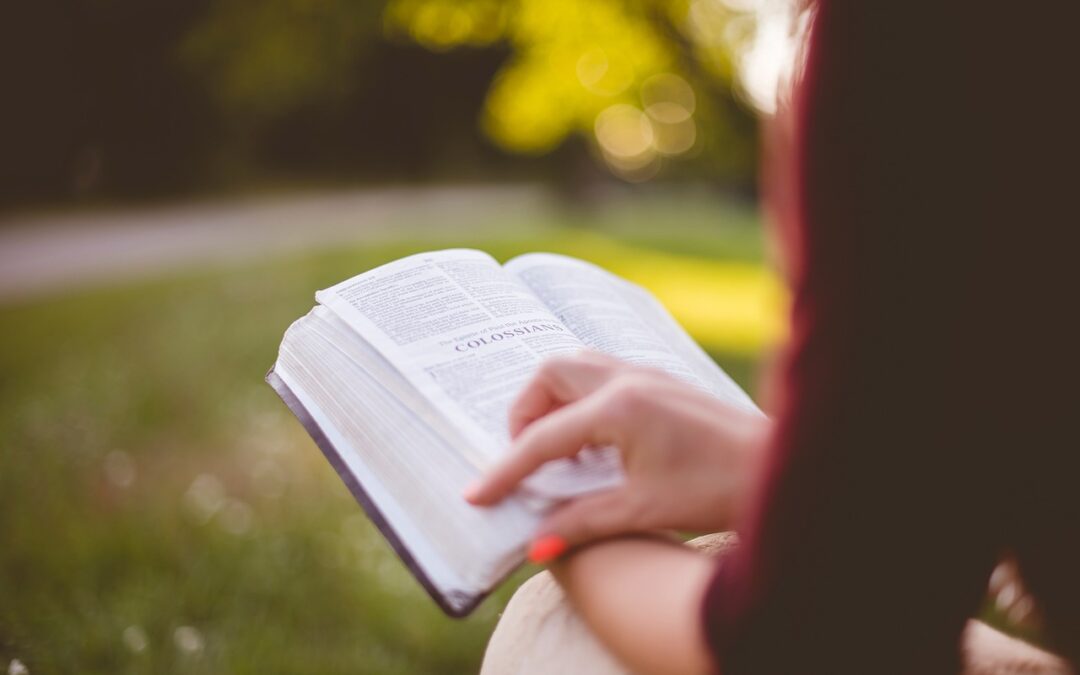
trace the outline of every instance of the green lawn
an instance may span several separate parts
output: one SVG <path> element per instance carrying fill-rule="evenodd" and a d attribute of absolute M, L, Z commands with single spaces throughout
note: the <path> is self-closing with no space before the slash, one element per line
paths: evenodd
<path fill-rule="evenodd" d="M 314 290 L 408 252 L 453 244 L 479 246 L 502 258 L 530 250 L 561 250 L 617 268 L 641 251 L 666 251 L 666 260 L 760 265 L 763 247 L 751 213 L 735 213 L 730 226 L 716 227 L 715 211 L 686 209 L 675 214 L 661 205 L 624 214 L 577 215 L 574 229 L 520 228 L 537 234 L 485 243 L 449 233 L 445 240 L 330 251 L 192 271 L 181 276 L 86 292 L 0 309 L 0 669 L 17 657 L 34 673 L 474 673 L 497 615 L 526 570 L 464 622 L 445 619 L 384 545 L 313 444 L 262 380 L 286 326 L 312 306 Z M 753 357 L 747 349 L 715 355 L 735 377 L 750 386 Z"/>

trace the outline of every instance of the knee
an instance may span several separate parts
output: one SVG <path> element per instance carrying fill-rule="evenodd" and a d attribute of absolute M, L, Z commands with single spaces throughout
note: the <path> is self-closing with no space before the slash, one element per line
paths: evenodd
<path fill-rule="evenodd" d="M 533 576 L 516 591 L 507 606 L 488 644 L 481 669 L 481 675 L 537 675 L 557 672 L 566 674 L 627 675 L 625 671 L 596 639 L 568 602 L 561 588 L 552 576 L 546 571 Z"/>

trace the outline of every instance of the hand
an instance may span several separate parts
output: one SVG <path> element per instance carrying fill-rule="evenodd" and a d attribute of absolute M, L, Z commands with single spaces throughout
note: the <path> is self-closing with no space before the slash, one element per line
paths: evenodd
<path fill-rule="evenodd" d="M 618 488 L 574 499 L 555 509 L 541 524 L 536 542 L 546 541 L 555 554 L 530 556 L 552 559 L 559 549 L 626 532 L 668 529 L 711 531 L 729 528 L 747 487 L 769 424 L 764 416 L 730 406 L 658 370 L 637 367 L 596 353 L 584 353 L 571 357 L 558 357 L 545 362 L 510 410 L 510 429 L 514 442 L 510 454 L 465 495 L 472 504 L 493 505 L 513 491 L 526 477 L 548 461 L 574 456 L 586 445 L 615 445 L 621 453 L 627 481 Z"/>

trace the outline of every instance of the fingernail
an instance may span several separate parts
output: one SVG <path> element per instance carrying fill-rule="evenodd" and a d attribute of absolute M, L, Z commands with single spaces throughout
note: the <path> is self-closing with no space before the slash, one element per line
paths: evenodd
<path fill-rule="evenodd" d="M 477 481 L 466 486 L 462 493 L 464 499 L 469 502 L 474 502 L 480 491 L 481 484 Z"/>
<path fill-rule="evenodd" d="M 559 557 L 566 551 L 568 546 L 566 540 L 558 535 L 545 535 L 533 541 L 529 547 L 527 556 L 530 562 L 541 564 L 547 563 Z"/>

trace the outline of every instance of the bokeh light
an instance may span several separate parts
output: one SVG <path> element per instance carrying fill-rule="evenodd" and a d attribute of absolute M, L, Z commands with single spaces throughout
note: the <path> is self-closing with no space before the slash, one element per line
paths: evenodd
<path fill-rule="evenodd" d="M 641 98 L 646 111 L 654 120 L 667 124 L 679 124 L 690 118 L 696 107 L 696 98 L 692 88 L 682 77 L 669 73 L 663 73 L 650 77 L 641 84 Z"/>
<path fill-rule="evenodd" d="M 439 50 L 501 41 L 510 46 L 513 54 L 489 90 L 482 128 L 497 145 L 513 153 L 540 154 L 550 152 L 574 134 L 600 147 L 596 154 L 615 175 L 635 182 L 657 174 L 664 158 L 689 157 L 711 137 L 718 143 L 727 142 L 723 106 L 709 106 L 706 116 L 696 119 L 704 76 L 724 86 L 734 86 L 748 105 L 767 114 L 775 112 L 778 86 L 792 69 L 798 37 L 793 4 L 788 0 L 701 0 L 631 3 L 616 0 L 520 0 L 516 2 L 427 0 L 395 0 L 386 11 L 389 32 L 408 35 L 421 44 Z M 625 106 L 640 106 L 648 118 L 643 122 Z"/>
<path fill-rule="evenodd" d="M 595 123 L 595 133 L 597 141 L 605 154 L 619 161 L 634 164 L 647 162 L 652 152 L 654 136 L 650 119 L 639 109 L 629 104 L 615 104 L 602 111 L 597 117 Z"/>

